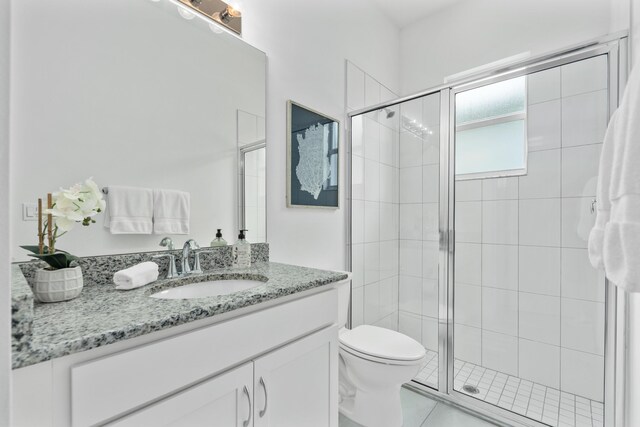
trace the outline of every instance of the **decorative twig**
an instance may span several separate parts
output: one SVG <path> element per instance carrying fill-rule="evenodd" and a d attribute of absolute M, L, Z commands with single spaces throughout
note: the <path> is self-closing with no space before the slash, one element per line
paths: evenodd
<path fill-rule="evenodd" d="M 39 254 L 44 254 L 44 239 L 43 224 L 43 220 L 42 199 L 38 198 L 38 228 L 39 250 Z"/>
<path fill-rule="evenodd" d="M 47 217 L 47 221 L 48 227 L 47 226 L 48 240 L 48 253 L 53 255 L 55 248 L 54 249 L 53 230 L 53 217 L 50 212 Z M 48 192 L 47 197 L 47 203 L 48 209 L 52 209 L 52 194 Z"/>

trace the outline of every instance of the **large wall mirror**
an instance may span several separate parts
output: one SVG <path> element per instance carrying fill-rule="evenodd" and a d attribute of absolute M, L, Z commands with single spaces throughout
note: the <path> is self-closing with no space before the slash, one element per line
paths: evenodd
<path fill-rule="evenodd" d="M 46 194 L 92 177 L 100 187 L 121 185 L 146 188 L 182 190 L 191 193 L 190 234 L 171 236 L 178 247 L 190 237 L 207 247 L 220 227 L 229 244 L 234 241 L 239 227 L 255 228 L 248 233 L 249 242 L 265 241 L 264 219 L 264 192 L 265 155 L 247 149 L 264 143 L 266 55 L 240 39 L 170 0 L 59 0 L 45 3 L 15 2 L 12 8 L 12 110 L 11 197 L 12 254 L 15 261 L 28 259 L 20 245 L 37 243 L 37 223 L 28 214 L 28 208 Z M 57 247 L 81 256 L 159 249 L 161 234 L 115 235 L 103 226 L 104 217 L 100 215 L 91 227 L 78 226 L 57 242 Z M 251 197 L 251 206 L 246 205 L 240 194 Z M 241 191 L 249 181 L 253 191 Z"/>

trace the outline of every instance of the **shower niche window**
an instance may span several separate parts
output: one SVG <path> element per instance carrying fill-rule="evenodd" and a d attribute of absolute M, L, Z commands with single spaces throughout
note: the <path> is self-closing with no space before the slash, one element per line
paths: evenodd
<path fill-rule="evenodd" d="M 526 132 L 526 76 L 516 78 L 476 88 L 458 94 L 455 102 L 456 138 L 456 173 L 458 179 L 469 179 L 526 174 L 527 143 Z"/>

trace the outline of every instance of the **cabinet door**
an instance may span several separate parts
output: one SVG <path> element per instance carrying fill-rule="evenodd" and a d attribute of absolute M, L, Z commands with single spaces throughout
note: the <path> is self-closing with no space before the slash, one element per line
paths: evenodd
<path fill-rule="evenodd" d="M 265 426 L 280 427 L 314 427 L 338 427 L 338 358 L 337 327 L 331 327 L 315 333 L 255 360 L 254 388 L 256 401 L 254 407 L 254 426 L 259 427 Z"/>
<path fill-rule="evenodd" d="M 109 426 L 128 427 L 164 426 L 181 427 L 217 426 L 226 427 L 249 427 L 253 425 L 252 421 L 253 411 L 252 405 L 253 391 L 252 387 L 253 379 L 253 363 L 248 363 L 238 368 L 191 387 L 179 393 L 109 424 Z"/>

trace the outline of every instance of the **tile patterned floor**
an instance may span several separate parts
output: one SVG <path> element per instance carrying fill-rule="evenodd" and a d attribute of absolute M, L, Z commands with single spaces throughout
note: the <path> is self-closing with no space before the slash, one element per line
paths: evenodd
<path fill-rule="evenodd" d="M 492 427 L 494 425 L 443 403 L 437 402 L 423 395 L 410 390 L 406 388 L 401 388 L 401 399 L 404 420 L 403 427 Z M 339 427 L 363 427 L 340 414 L 339 423 Z"/>
<path fill-rule="evenodd" d="M 414 379 L 416 381 L 420 383 L 436 389 L 438 388 L 438 382 L 439 364 L 438 353 L 430 350 L 426 350 L 426 363 L 418 374 Z"/>
<path fill-rule="evenodd" d="M 592 400 L 499 372 L 456 359 L 454 366 L 454 389 L 484 401 L 555 427 L 603 427 L 603 403 Z M 414 380 L 428 386 L 436 388 L 438 379 L 438 358 L 436 352 L 427 351 L 427 362 Z M 462 387 L 467 384 L 478 387 L 479 393 L 473 394 L 464 391 Z"/>

